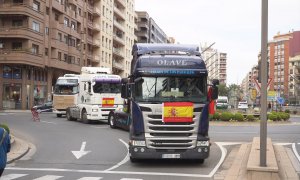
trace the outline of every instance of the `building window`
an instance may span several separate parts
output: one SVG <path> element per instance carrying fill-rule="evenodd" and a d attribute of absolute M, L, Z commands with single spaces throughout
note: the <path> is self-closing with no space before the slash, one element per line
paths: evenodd
<path fill-rule="evenodd" d="M 58 52 L 58 60 L 61 60 L 61 52 Z"/>
<path fill-rule="evenodd" d="M 40 27 L 39 29 L 40 26 L 38 25 L 40 24 L 34 21 L 33 22 L 32 27 L 34 31 L 39 32 L 40 31 Z"/>
<path fill-rule="evenodd" d="M 46 14 L 49 15 L 49 7 L 46 7 Z"/>
<path fill-rule="evenodd" d="M 19 19 L 17 20 L 12 20 L 12 26 L 15 27 L 22 26 L 23 25 L 23 21 Z"/>
<path fill-rule="evenodd" d="M 66 54 L 64 54 L 64 60 L 66 63 L 68 59 L 68 55 Z"/>
<path fill-rule="evenodd" d="M 15 50 L 21 50 L 22 48 L 22 42 L 13 42 L 12 45 L 12 49 Z"/>
<path fill-rule="evenodd" d="M 64 43 L 68 44 L 68 36 L 66 35 L 64 35 Z"/>
<path fill-rule="evenodd" d="M 49 35 L 49 28 L 47 27 L 45 27 L 45 34 L 48 35 Z"/>
<path fill-rule="evenodd" d="M 34 54 L 38 54 L 39 52 L 39 46 L 35 44 L 32 44 L 32 53 Z"/>
<path fill-rule="evenodd" d="M 55 20 L 58 21 L 59 20 L 59 16 L 56 12 L 55 14 Z"/>
<path fill-rule="evenodd" d="M 76 27 L 75 22 L 71 21 L 71 29 L 76 30 Z"/>
<path fill-rule="evenodd" d="M 64 20 L 64 24 L 67 28 L 69 25 L 69 19 L 65 17 Z"/>
<path fill-rule="evenodd" d="M 62 39 L 62 34 L 60 33 L 58 33 L 58 39 L 61 43 Z"/>
<path fill-rule="evenodd" d="M 36 11 L 40 11 L 40 2 L 36 1 L 33 1 L 33 9 Z"/>
<path fill-rule="evenodd" d="M 48 48 L 45 48 L 45 56 L 48 56 Z"/>

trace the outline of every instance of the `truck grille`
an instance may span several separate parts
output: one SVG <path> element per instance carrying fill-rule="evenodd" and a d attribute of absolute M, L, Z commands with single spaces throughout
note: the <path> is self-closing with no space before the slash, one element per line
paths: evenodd
<path fill-rule="evenodd" d="M 150 112 L 143 112 L 144 122 L 145 122 L 146 140 L 147 147 L 150 148 L 160 150 L 168 149 L 168 150 L 172 149 L 176 150 L 185 149 L 190 149 L 195 148 L 196 144 L 198 124 L 200 117 L 200 112 L 194 112 L 193 122 L 168 122 L 166 123 L 162 121 L 162 114 L 153 114 Z"/>

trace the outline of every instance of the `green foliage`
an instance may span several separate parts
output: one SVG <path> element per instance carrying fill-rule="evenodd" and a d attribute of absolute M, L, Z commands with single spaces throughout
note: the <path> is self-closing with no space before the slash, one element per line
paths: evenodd
<path fill-rule="evenodd" d="M 213 114 L 212 119 L 215 120 L 219 120 L 220 118 L 220 113 L 219 112 L 215 112 L 215 114 Z"/>
<path fill-rule="evenodd" d="M 286 108 L 285 113 L 290 113 L 290 111 L 291 110 L 287 109 Z"/>
<path fill-rule="evenodd" d="M 277 115 L 272 113 L 268 114 L 268 119 L 272 120 L 273 121 L 277 121 Z"/>
<path fill-rule="evenodd" d="M 235 120 L 240 121 L 244 121 L 244 116 L 240 113 L 236 113 L 233 118 Z"/>
<path fill-rule="evenodd" d="M 4 128 L 9 134 L 10 132 L 10 131 L 9 127 L 5 124 L 0 124 L 0 127 Z"/>
<path fill-rule="evenodd" d="M 226 86 L 225 84 L 221 84 L 217 86 L 219 87 L 218 88 L 219 96 L 228 96 L 228 90 L 229 90 Z"/>
<path fill-rule="evenodd" d="M 248 121 L 254 121 L 255 119 L 256 118 L 252 115 L 247 115 L 246 118 Z"/>
<path fill-rule="evenodd" d="M 228 121 L 232 119 L 233 115 L 232 113 L 228 112 L 223 112 L 220 117 L 221 120 L 224 121 Z"/>
<path fill-rule="evenodd" d="M 268 119 L 275 121 L 278 121 L 285 120 L 285 121 L 289 119 L 290 117 L 289 113 L 281 112 L 272 112 L 268 115 Z"/>

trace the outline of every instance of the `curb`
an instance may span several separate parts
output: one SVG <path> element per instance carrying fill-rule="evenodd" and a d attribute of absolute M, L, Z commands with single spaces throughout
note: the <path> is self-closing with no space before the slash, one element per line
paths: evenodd
<path fill-rule="evenodd" d="M 21 158 L 29 152 L 30 148 L 28 143 L 20 139 L 13 136 L 12 135 L 12 139 L 14 139 L 11 147 L 11 151 L 8 153 L 7 160 L 7 164 L 9 164 Z"/>

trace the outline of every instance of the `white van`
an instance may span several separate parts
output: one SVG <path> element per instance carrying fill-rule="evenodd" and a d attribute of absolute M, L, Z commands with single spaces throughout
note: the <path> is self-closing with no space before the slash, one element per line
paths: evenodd
<path fill-rule="evenodd" d="M 219 96 L 216 102 L 216 108 L 219 109 L 228 109 L 229 104 L 228 103 L 228 97 L 224 96 Z"/>

